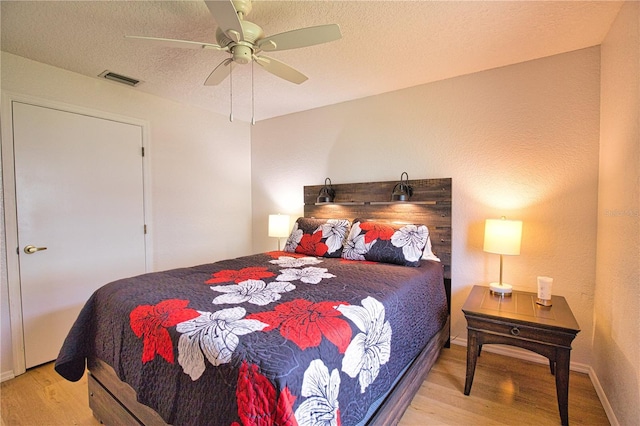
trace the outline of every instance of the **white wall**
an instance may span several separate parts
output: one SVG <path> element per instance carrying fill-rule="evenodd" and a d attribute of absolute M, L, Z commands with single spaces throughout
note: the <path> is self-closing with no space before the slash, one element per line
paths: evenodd
<path fill-rule="evenodd" d="M 251 250 L 251 192 L 250 125 L 242 122 L 230 123 L 226 117 L 207 111 L 146 94 L 116 83 L 73 73 L 2 52 L 1 77 L 2 90 L 144 120 L 150 122 L 149 157 L 151 183 L 150 194 L 152 200 L 150 233 L 152 244 L 153 270 L 161 270 L 204 263 L 245 254 Z M 0 367 L 3 377 L 10 374 L 13 365 L 7 296 L 6 257 L 3 250 L 0 272 L 1 318 L 1 355 Z M 4 209 L 9 209 L 10 200 L 5 200 Z"/>
<path fill-rule="evenodd" d="M 620 425 L 638 424 L 640 420 L 640 53 L 640 3 L 632 1 L 624 4 L 601 47 L 601 111 L 600 134 L 600 168 L 598 200 L 598 220 L 595 307 L 595 326 L 593 340 L 593 366 Z"/>
<path fill-rule="evenodd" d="M 582 330 L 573 344 L 572 362 L 590 364 L 595 272 L 599 123 L 599 48 L 595 47 L 428 84 L 390 93 L 259 122 L 252 131 L 253 251 L 275 249 L 275 241 L 267 237 L 266 226 L 268 213 L 290 213 L 293 221 L 303 210 L 303 185 L 322 184 L 328 175 L 334 183 L 398 180 L 405 170 L 411 179 L 449 177 L 453 178 L 453 306 L 452 335 L 466 337 L 466 325 L 460 308 L 472 286 L 498 279 L 499 256 L 482 252 L 484 219 L 503 216 L 524 221 L 521 256 L 505 258 L 504 279 L 517 289 L 535 291 L 537 274 L 554 277 L 553 294 L 566 296 Z"/>

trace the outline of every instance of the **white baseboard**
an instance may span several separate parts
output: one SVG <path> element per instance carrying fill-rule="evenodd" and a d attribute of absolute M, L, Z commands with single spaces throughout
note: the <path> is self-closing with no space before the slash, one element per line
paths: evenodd
<path fill-rule="evenodd" d="M 15 376 L 13 370 L 9 370 L 11 371 L 8 371 L 0 373 L 0 382 L 2 382 L 15 378 Z"/>
<path fill-rule="evenodd" d="M 594 370 L 590 366 L 589 376 L 591 380 L 595 390 L 602 404 L 611 426 L 620 426 L 620 425 L 601 385 Z"/>
<path fill-rule="evenodd" d="M 570 370 L 581 373 L 588 374 L 605 412 L 611 425 L 612 426 L 620 426 L 611 406 L 593 368 L 589 365 L 575 362 L 570 362 Z M 494 353 L 541 364 L 548 365 L 549 360 L 543 356 L 527 350 L 504 345 L 491 344 L 483 346 L 482 351 Z M 467 340 L 459 337 L 452 338 L 450 343 L 466 347 L 467 345 Z"/>

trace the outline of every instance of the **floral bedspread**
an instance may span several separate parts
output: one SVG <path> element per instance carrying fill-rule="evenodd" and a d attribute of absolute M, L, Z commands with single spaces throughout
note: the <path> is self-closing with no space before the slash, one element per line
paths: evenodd
<path fill-rule="evenodd" d="M 270 252 L 187 268 L 148 274 L 111 283 L 96 291 L 84 307 L 61 349 L 55 368 L 65 378 L 78 381 L 84 372 L 86 357 L 95 356 L 112 366 L 120 378 L 136 390 L 139 401 L 153 408 L 170 424 L 213 425 L 352 425 L 362 421 L 370 405 L 387 392 L 396 377 L 445 323 L 447 312 L 440 263 L 424 260 L 418 268 L 363 261 L 309 257 L 283 252 Z"/>

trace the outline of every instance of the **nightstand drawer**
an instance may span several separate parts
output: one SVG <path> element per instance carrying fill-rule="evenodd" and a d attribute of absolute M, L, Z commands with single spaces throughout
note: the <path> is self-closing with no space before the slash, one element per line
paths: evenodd
<path fill-rule="evenodd" d="M 468 323 L 468 328 L 481 330 L 486 333 L 493 333 L 516 339 L 530 340 L 547 344 L 561 346 L 571 348 L 571 341 L 575 338 L 575 334 L 569 333 L 565 333 L 560 330 L 551 330 L 529 326 L 513 322 L 488 318 L 465 315 Z"/>

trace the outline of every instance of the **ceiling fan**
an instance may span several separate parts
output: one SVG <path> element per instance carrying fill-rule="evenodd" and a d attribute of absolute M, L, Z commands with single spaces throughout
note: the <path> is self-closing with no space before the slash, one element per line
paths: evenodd
<path fill-rule="evenodd" d="M 263 30 L 260 26 L 244 19 L 252 7 L 251 0 L 215 0 L 204 2 L 218 25 L 216 36 L 217 44 L 203 42 L 140 36 L 124 36 L 132 39 L 136 39 L 170 47 L 197 49 L 211 49 L 230 52 L 231 56 L 220 63 L 211 73 L 205 81 L 204 85 L 218 85 L 229 75 L 233 67 L 237 64 L 245 64 L 254 61 L 267 71 L 292 83 L 301 84 L 309 78 L 289 65 L 261 53 L 301 48 L 333 41 L 341 38 L 340 27 L 336 24 L 331 24 L 302 28 L 265 37 Z"/>

